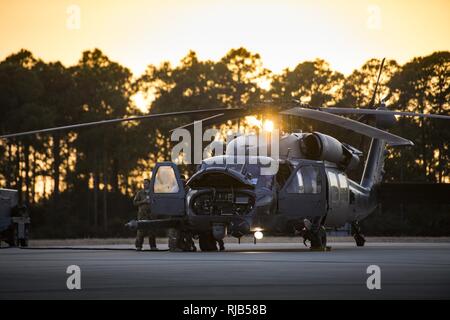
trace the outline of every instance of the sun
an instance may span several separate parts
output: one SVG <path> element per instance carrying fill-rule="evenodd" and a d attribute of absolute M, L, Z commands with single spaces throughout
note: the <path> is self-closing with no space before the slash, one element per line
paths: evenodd
<path fill-rule="evenodd" d="M 253 116 L 247 116 L 246 115 L 245 120 L 248 126 L 252 127 L 256 127 L 266 132 L 273 132 L 275 126 L 273 121 L 269 119 L 262 121 L 264 120 L 259 120 L 257 117 Z"/>
<path fill-rule="evenodd" d="M 273 131 L 274 127 L 274 122 L 271 120 L 265 120 L 263 126 L 263 130 L 270 133 L 271 132 Z"/>
<path fill-rule="evenodd" d="M 251 127 L 254 127 L 261 128 L 261 120 L 257 119 L 257 117 L 253 116 L 246 116 L 245 119 L 246 123 Z"/>
<path fill-rule="evenodd" d="M 132 96 L 131 99 L 132 101 L 140 111 L 145 112 L 143 113 L 148 112 L 149 106 L 148 102 L 142 92 L 138 92 Z"/>

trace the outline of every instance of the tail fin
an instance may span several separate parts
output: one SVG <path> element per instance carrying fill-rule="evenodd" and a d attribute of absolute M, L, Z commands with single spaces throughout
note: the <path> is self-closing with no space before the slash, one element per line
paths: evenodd
<path fill-rule="evenodd" d="M 384 171 L 384 165 L 386 153 L 386 141 L 378 139 L 372 139 L 371 142 L 361 182 L 361 186 L 370 189 L 375 185 L 381 183 L 383 177 Z M 376 127 L 382 129 L 387 129 L 392 128 L 396 124 L 396 120 L 395 116 L 391 115 L 376 115 L 375 118 Z M 376 110 L 387 110 L 384 100 L 382 100 L 380 106 Z"/>
<path fill-rule="evenodd" d="M 369 150 L 367 159 L 365 165 L 363 174 L 361 182 L 361 186 L 370 189 L 375 185 L 380 183 L 382 179 L 384 172 L 384 164 L 386 152 L 386 141 L 377 139 L 372 139 Z"/>

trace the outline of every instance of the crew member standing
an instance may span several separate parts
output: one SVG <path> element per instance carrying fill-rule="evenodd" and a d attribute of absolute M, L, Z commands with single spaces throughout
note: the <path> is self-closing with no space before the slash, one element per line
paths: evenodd
<path fill-rule="evenodd" d="M 144 189 L 139 191 L 136 195 L 133 201 L 133 204 L 138 207 L 138 220 L 151 220 L 155 218 L 151 213 L 150 206 L 150 180 L 145 178 L 144 183 Z M 138 251 L 142 250 L 142 248 L 145 236 L 149 236 L 149 242 L 151 250 L 157 250 L 156 243 L 156 238 L 154 232 L 150 230 L 138 230 L 135 244 Z"/>

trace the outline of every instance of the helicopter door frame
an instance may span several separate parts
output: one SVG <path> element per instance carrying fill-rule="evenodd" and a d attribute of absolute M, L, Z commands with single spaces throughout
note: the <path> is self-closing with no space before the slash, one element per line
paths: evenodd
<path fill-rule="evenodd" d="M 325 216 L 327 213 L 327 207 L 328 203 L 327 198 L 327 183 L 324 165 L 321 163 L 305 161 L 301 161 L 294 169 L 285 184 L 279 192 L 278 195 L 278 213 L 294 217 L 309 218 L 320 216 Z M 308 192 L 305 189 L 302 170 L 305 167 L 313 167 L 317 172 L 317 180 L 320 180 L 320 184 L 316 185 L 314 192 Z M 295 185 L 292 185 L 298 183 L 300 177 L 302 180 L 301 185 L 303 188 L 303 192 L 291 188 Z"/>
<path fill-rule="evenodd" d="M 338 227 L 343 226 L 348 219 L 350 202 L 349 197 L 350 192 L 348 179 L 346 173 L 334 168 L 326 168 L 326 177 L 329 187 L 328 204 L 329 202 L 328 212 L 326 222 L 326 226 L 331 227 Z"/>
<path fill-rule="evenodd" d="M 151 196 L 150 207 L 151 212 L 158 217 L 175 217 L 184 216 L 186 212 L 185 207 L 185 196 L 186 194 L 185 187 L 180 175 L 179 170 L 176 164 L 172 162 L 158 162 L 153 169 L 150 184 L 150 192 Z"/>

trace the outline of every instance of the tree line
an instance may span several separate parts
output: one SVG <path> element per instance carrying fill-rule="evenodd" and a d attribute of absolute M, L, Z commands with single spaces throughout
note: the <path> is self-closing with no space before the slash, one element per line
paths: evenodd
<path fill-rule="evenodd" d="M 218 61 L 200 60 L 192 50 L 176 66 L 164 61 L 159 65 L 149 65 L 142 76 L 135 78 L 129 69 L 110 59 L 99 49 L 85 51 L 76 65 L 68 67 L 59 62 L 44 62 L 25 49 L 6 57 L 0 64 L 0 132 L 4 134 L 35 129 L 145 114 L 134 102 L 133 97 L 139 92 L 149 99 L 151 111 L 156 113 L 197 109 L 246 106 L 268 100 L 279 102 L 296 99 L 314 106 L 368 107 L 374 89 L 380 60 L 371 59 L 347 76 L 331 68 L 327 62 L 321 59 L 299 63 L 296 67 L 275 73 L 265 67 L 259 54 L 251 52 L 243 47 L 231 50 Z M 19 189 L 22 199 L 36 211 L 36 219 L 46 226 L 39 229 L 43 236 L 80 236 L 116 234 L 125 219 L 132 217 L 131 197 L 141 183 L 144 173 L 148 174 L 156 161 L 170 158 L 169 130 L 189 121 L 186 116 L 159 121 L 144 121 L 21 137 L 0 142 L 0 187 Z M 377 101 L 385 98 L 389 108 L 396 110 L 448 114 L 450 89 L 450 52 L 444 51 L 413 59 L 402 65 L 393 60 L 386 60 Z M 424 182 L 449 183 L 450 175 L 450 131 L 445 121 L 424 119 L 402 118 L 392 132 L 415 141 L 415 147 L 389 149 L 385 180 L 400 182 Z M 368 140 L 334 127 L 311 121 L 284 119 L 304 131 L 315 130 L 330 134 L 366 151 Z"/>

